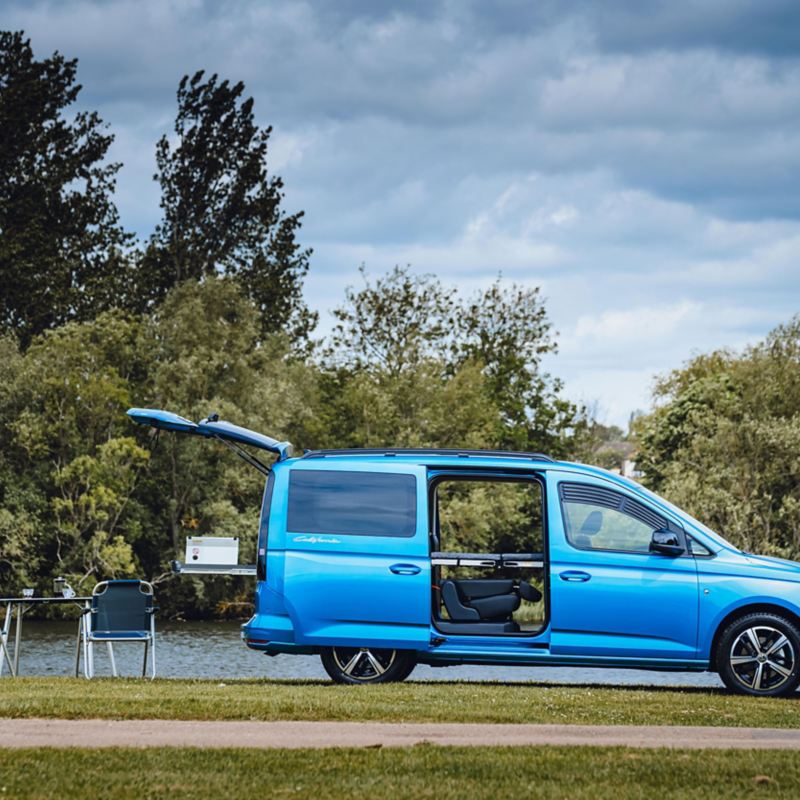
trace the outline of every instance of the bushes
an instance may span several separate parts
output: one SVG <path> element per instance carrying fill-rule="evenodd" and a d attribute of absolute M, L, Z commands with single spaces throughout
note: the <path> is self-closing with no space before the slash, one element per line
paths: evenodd
<path fill-rule="evenodd" d="M 794 559 L 800 558 L 800 317 L 796 317 L 787 325 L 778 327 L 764 341 L 738 354 L 722 351 L 699 357 L 658 382 L 656 393 L 657 405 L 651 415 L 638 420 L 639 458 L 648 485 L 687 510 L 745 550 Z"/>

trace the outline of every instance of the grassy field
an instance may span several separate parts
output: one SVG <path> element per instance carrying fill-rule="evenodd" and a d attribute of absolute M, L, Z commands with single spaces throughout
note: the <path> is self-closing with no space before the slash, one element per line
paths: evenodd
<path fill-rule="evenodd" d="M 0 798 L 127 798 L 312 797 L 316 800 L 393 797 L 472 800 L 527 797 L 587 799 L 670 798 L 795 798 L 800 796 L 800 761 L 794 751 L 647 751 L 618 748 L 446 748 L 423 745 L 405 749 L 376 749 L 312 751 L 184 750 L 42 750 L 0 751 Z"/>
<path fill-rule="evenodd" d="M 800 694 L 789 700 L 734 696 L 717 690 L 608 687 L 522 683 L 511 684 L 410 682 L 392 685 L 363 687 L 338 686 L 326 682 L 247 680 L 228 681 L 96 679 L 90 683 L 82 679 L 53 678 L 0 679 L 0 716 L 61 718 L 273 720 L 277 719 L 608 724 L 656 724 L 750 726 L 793 728 L 800 726 Z"/>

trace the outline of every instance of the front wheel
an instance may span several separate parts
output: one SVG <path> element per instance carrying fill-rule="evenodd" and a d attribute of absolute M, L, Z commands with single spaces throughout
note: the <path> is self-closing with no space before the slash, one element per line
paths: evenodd
<path fill-rule="evenodd" d="M 721 635 L 717 648 L 716 661 L 720 676 L 728 689 L 740 693 L 758 696 L 784 696 L 793 693 L 800 682 L 800 632 L 793 622 L 778 614 L 764 613 L 754 613 L 741 618 L 730 624 Z"/>
<path fill-rule="evenodd" d="M 332 647 L 322 650 L 321 659 L 323 667 L 334 682 L 345 684 L 370 684 L 402 681 L 409 676 L 416 664 L 416 654 L 412 651 L 388 649 Z"/>

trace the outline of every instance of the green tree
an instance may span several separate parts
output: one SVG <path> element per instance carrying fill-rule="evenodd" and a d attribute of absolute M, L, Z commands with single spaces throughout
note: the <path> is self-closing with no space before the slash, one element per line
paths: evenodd
<path fill-rule="evenodd" d="M 800 558 L 800 316 L 777 328 L 765 340 L 739 354 L 723 350 L 695 358 L 684 367 L 662 378 L 656 386 L 656 406 L 652 413 L 635 421 L 639 445 L 638 462 L 644 470 L 646 484 L 686 509 L 744 549 L 793 558 Z"/>
<path fill-rule="evenodd" d="M 398 375 L 386 370 L 352 371 L 342 368 L 332 372 L 323 372 L 319 379 L 320 397 L 318 401 L 317 426 L 310 422 L 314 446 L 362 447 L 444 447 L 491 448 L 497 427 L 498 412 L 487 391 L 482 369 L 474 364 L 465 364 L 451 375 L 436 360 L 425 360 Z"/>
<path fill-rule="evenodd" d="M 136 568 L 131 538 L 123 535 L 123 514 L 136 486 L 138 475 L 149 459 L 149 453 L 129 437 L 118 437 L 107 441 L 97 447 L 95 455 L 79 456 L 53 474 L 58 493 L 52 501 L 55 520 L 56 558 L 60 567 L 82 572 L 80 583 L 93 574 L 108 577 L 132 577 Z"/>
<path fill-rule="evenodd" d="M 152 314 L 135 317 L 119 311 L 103 313 L 92 321 L 70 324 L 36 337 L 25 352 L 12 337 L 0 338 L 0 584 L 13 588 L 47 581 L 61 573 L 86 590 L 101 578 L 135 574 L 159 583 L 160 604 L 165 614 L 210 616 L 221 602 L 242 593 L 249 599 L 247 582 L 227 577 L 203 581 L 171 577 L 168 562 L 182 556 L 184 536 L 200 533 L 240 537 L 243 558 L 252 560 L 264 477 L 216 443 L 205 439 L 162 433 L 158 438 L 126 418 L 129 406 L 164 406 L 199 420 L 213 410 L 231 420 L 302 444 L 308 420 L 317 419 L 308 399 L 315 396 L 315 373 L 293 356 L 284 334 L 261 340 L 258 311 L 244 296 L 236 281 L 210 277 L 201 284 L 190 280 L 173 289 Z"/>
<path fill-rule="evenodd" d="M 140 346 L 150 359 L 145 377 L 135 388 L 137 406 L 169 408 L 197 421 L 216 411 L 224 418 L 302 445 L 305 427 L 312 414 L 309 398 L 314 396 L 315 375 L 302 361 L 292 357 L 289 339 L 284 333 L 262 339 L 258 309 L 244 296 L 241 286 L 231 278 L 209 277 L 202 282 L 187 281 L 171 290 L 163 302 L 143 320 Z M 251 602 L 251 586 L 245 579 L 225 577 L 198 579 L 168 578 L 169 560 L 182 557 L 185 537 L 199 534 L 239 537 L 241 558 L 253 561 L 264 477 L 220 444 L 201 438 L 162 433 L 154 438 L 150 432 L 126 421 L 128 433 L 151 452 L 134 497 L 146 507 L 145 534 L 134 549 L 147 574 L 162 582 L 160 589 L 167 610 L 198 617 L 213 615 L 221 602 L 236 599 Z"/>
<path fill-rule="evenodd" d="M 415 275 L 409 267 L 396 267 L 386 276 L 379 277 L 372 283 L 363 264 L 360 270 L 364 285 L 359 289 L 345 288 L 345 303 L 333 311 L 337 322 L 325 353 L 326 361 L 335 366 L 343 366 L 354 372 L 383 372 L 395 376 L 414 368 L 424 360 L 434 358 L 445 359 L 451 336 L 456 297 L 455 289 L 444 287 L 433 275 Z"/>
<path fill-rule="evenodd" d="M 426 444 L 463 446 L 480 439 L 481 446 L 514 449 L 541 449 L 560 456 L 570 453 L 586 424 L 584 412 L 561 397 L 561 384 L 542 370 L 541 358 L 556 349 L 539 291 L 497 282 L 466 301 L 431 275 L 414 275 L 409 268 L 396 267 L 390 273 L 372 282 L 362 267 L 363 289 L 347 289 L 345 304 L 334 312 L 337 321 L 322 359 L 333 379 L 330 394 L 333 407 L 350 394 L 364 398 L 370 387 L 394 386 L 381 405 L 376 398 L 354 403 L 354 410 L 361 408 L 362 430 L 369 419 L 370 440 L 379 429 L 385 436 L 392 430 L 399 440 L 385 440 L 381 444 L 401 444 L 415 427 L 421 436 L 426 416 L 418 411 L 425 393 L 419 384 L 424 378 L 434 398 L 447 395 L 443 387 L 457 378 L 463 388 L 469 383 L 471 395 L 450 396 L 449 423 L 430 431 Z M 477 395 L 484 397 L 479 420 L 461 428 L 454 424 L 462 408 L 478 409 Z M 387 422 L 400 413 L 406 424 L 387 428 Z M 338 429 L 344 439 L 359 439 L 358 426 L 347 435 Z M 339 413 L 340 421 L 360 417 Z"/>
<path fill-rule="evenodd" d="M 564 398 L 562 382 L 542 370 L 542 358 L 558 350 L 538 287 L 528 288 L 512 284 L 506 287 L 499 278 L 489 288 L 456 307 L 452 323 L 454 338 L 451 344 L 455 364 L 469 361 L 483 365 L 490 393 L 501 414 L 501 426 L 497 433 L 497 446 L 507 449 L 540 450 L 562 458 L 573 454 L 586 430 L 587 421 L 585 411 Z"/>
<path fill-rule="evenodd" d="M 60 573 L 90 589 L 99 576 L 110 577 L 129 574 L 135 566 L 133 551 L 141 530 L 138 523 L 144 510 L 132 496 L 146 454 L 134 445 L 124 415 L 133 395 L 132 386 L 144 372 L 137 348 L 140 323 L 120 312 L 105 312 L 91 322 L 69 324 L 36 337 L 23 355 L 13 337 L 4 338 L 0 370 L 0 504 L 0 523 L 15 555 L 0 563 L 0 578 L 43 582 Z"/>
<path fill-rule="evenodd" d="M 26 346 L 36 334 L 74 319 L 90 319 L 102 310 L 124 304 L 131 279 L 125 252 L 132 239 L 121 229 L 112 196 L 119 164 L 103 163 L 113 138 L 95 112 L 79 112 L 69 121 L 63 112 L 76 101 L 81 88 L 76 82 L 77 60 L 67 60 L 57 52 L 47 59 L 35 60 L 29 40 L 20 32 L 0 32 L 0 284 L 0 329 L 14 332 Z"/>
<path fill-rule="evenodd" d="M 146 382 L 139 387 L 141 405 L 173 409 L 190 418 L 199 420 L 214 412 L 240 424 L 299 442 L 310 412 L 307 396 L 313 389 L 314 378 L 302 363 L 289 358 L 289 341 L 280 334 L 261 342 L 258 310 L 245 298 L 235 280 L 216 278 L 199 284 L 190 280 L 175 288 L 145 325 L 143 343 L 152 360 Z M 149 554 L 148 562 L 154 570 L 182 551 L 184 537 L 195 531 L 240 536 L 243 546 L 253 547 L 264 477 L 219 445 L 204 439 L 164 434 L 154 449 L 145 490 L 164 499 L 159 515 L 159 534 L 152 537 L 155 546 Z M 135 433 L 144 442 L 141 429 Z"/>
<path fill-rule="evenodd" d="M 235 277 L 259 312 L 261 336 L 285 330 L 295 340 L 306 340 L 317 319 L 302 302 L 302 282 L 307 271 L 310 252 L 296 241 L 303 213 L 287 214 L 280 208 L 284 196 L 282 179 L 267 173 L 267 155 L 271 128 L 259 128 L 254 119 L 252 98 L 243 98 L 244 83 L 231 84 L 201 71 L 182 79 L 177 92 L 178 110 L 174 129 L 177 140 L 174 146 L 166 135 L 158 142 L 156 154 L 163 218 L 151 239 L 142 263 L 151 302 L 160 300 L 171 287 L 187 279 L 199 279 L 221 273 Z"/>

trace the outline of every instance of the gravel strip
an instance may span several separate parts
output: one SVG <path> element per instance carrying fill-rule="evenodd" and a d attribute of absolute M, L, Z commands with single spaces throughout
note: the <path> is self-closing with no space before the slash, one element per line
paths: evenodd
<path fill-rule="evenodd" d="M 45 747 L 123 747 L 276 748 L 399 747 L 425 743 L 460 746 L 607 745 L 643 748 L 734 749 L 800 749 L 800 730 L 785 729 L 676 726 L 615 726 L 528 724 L 412 723 L 269 721 L 81 720 L 32 719 L 0 719 L 0 748 Z"/>

